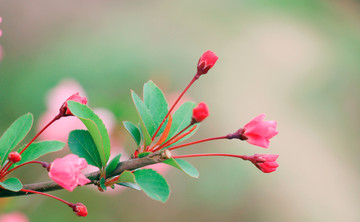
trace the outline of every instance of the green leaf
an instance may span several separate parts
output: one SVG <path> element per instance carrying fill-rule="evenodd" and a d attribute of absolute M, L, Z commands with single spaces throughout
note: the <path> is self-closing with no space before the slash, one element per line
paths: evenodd
<path fill-rule="evenodd" d="M 119 180 L 118 178 L 117 183 L 131 183 L 136 184 L 135 175 L 131 172 L 126 170 L 124 171 L 120 174 Z"/>
<path fill-rule="evenodd" d="M 143 123 L 141 122 L 139 125 L 140 132 L 141 136 L 142 137 L 144 142 L 143 143 L 147 146 L 151 144 L 152 140 L 152 139 L 145 127 Z"/>
<path fill-rule="evenodd" d="M 30 130 L 32 126 L 33 120 L 33 116 L 31 113 L 27 113 L 16 120 L 14 122 L 4 133 L 0 139 L 0 151 L 1 165 L 3 165 L 5 161 L 6 161 L 9 154 L 26 136 Z"/>
<path fill-rule="evenodd" d="M 16 192 L 20 191 L 23 187 L 22 184 L 18 178 L 16 178 L 12 177 L 14 178 L 9 178 L 6 180 L 2 182 L 0 182 L 0 186 L 4 188 L 5 189 L 10 190 Z"/>
<path fill-rule="evenodd" d="M 55 152 L 60 150 L 65 146 L 65 142 L 55 141 L 44 141 L 40 142 L 32 143 L 21 155 L 21 160 L 18 162 L 12 165 L 12 167 L 19 165 L 23 163 L 31 161 L 36 159 L 48 153 Z M 20 148 L 18 152 L 21 152 L 25 146 L 25 145 L 21 148 Z"/>
<path fill-rule="evenodd" d="M 106 167 L 106 175 L 110 175 L 116 168 L 118 165 L 120 160 L 121 154 L 119 154 L 115 156 L 109 163 Z"/>
<path fill-rule="evenodd" d="M 138 184 L 130 183 L 122 182 L 124 183 L 117 183 L 117 185 L 125 186 L 126 187 L 141 191 L 142 190 Z"/>
<path fill-rule="evenodd" d="M 142 152 L 144 153 L 140 153 L 138 154 L 138 158 L 141 158 L 147 156 L 153 152 Z"/>
<path fill-rule="evenodd" d="M 70 133 L 68 139 L 68 145 L 72 153 L 77 155 L 80 157 L 85 158 L 88 164 L 92 165 L 101 169 L 103 165 L 102 164 L 101 157 L 92 136 L 91 135 L 88 130 L 75 130 L 71 132 Z"/>
<path fill-rule="evenodd" d="M 101 177 L 100 182 L 100 187 L 104 190 L 106 191 L 107 189 L 105 185 L 105 178 L 103 177 Z"/>
<path fill-rule="evenodd" d="M 170 165 L 182 171 L 192 177 L 197 178 L 199 177 L 199 173 L 195 167 L 193 166 L 188 162 L 184 160 L 180 159 L 175 159 L 171 158 L 166 160 L 162 162 L 169 165 Z"/>
<path fill-rule="evenodd" d="M 141 139 L 141 134 L 139 128 L 137 128 L 137 126 L 132 123 L 128 121 L 123 121 L 123 124 L 126 129 L 130 134 L 135 141 L 138 146 L 140 147 Z"/>
<path fill-rule="evenodd" d="M 159 87 L 157 86 L 150 79 L 144 86 L 143 93 L 144 103 L 148 110 L 149 110 L 155 125 L 155 129 L 157 129 L 166 115 L 168 111 L 168 104 L 163 93 Z M 157 134 L 161 135 L 166 125 L 165 123 Z M 153 134 L 150 135 L 153 136 Z"/>
<path fill-rule="evenodd" d="M 140 117 L 142 125 L 144 125 L 149 135 L 152 136 L 155 130 L 155 124 L 153 119 L 151 115 L 149 110 L 148 110 L 143 102 L 137 94 L 133 91 L 131 91 L 132 97 L 138 113 Z M 145 134 L 146 134 L 146 132 L 142 132 Z"/>
<path fill-rule="evenodd" d="M 150 169 L 139 169 L 141 170 L 137 170 L 134 172 L 135 178 L 137 183 L 140 187 L 149 197 L 162 202 L 166 202 L 170 194 L 170 190 L 168 185 L 166 181 L 163 176 L 158 173 L 154 170 Z"/>
<path fill-rule="evenodd" d="M 70 110 L 73 114 L 81 120 L 88 130 L 92 137 L 100 155 L 101 162 L 103 167 L 105 167 L 110 155 L 110 148 L 111 150 L 110 139 L 107 130 L 104 124 L 100 118 L 87 106 L 73 101 L 68 101 L 68 106 Z"/>
<path fill-rule="evenodd" d="M 196 104 L 192 102 L 186 102 L 180 106 L 176 111 L 172 117 L 172 124 L 170 132 L 168 136 L 168 140 L 169 139 L 177 133 L 184 129 L 186 127 L 191 123 L 192 115 L 192 111 L 196 106 Z"/>

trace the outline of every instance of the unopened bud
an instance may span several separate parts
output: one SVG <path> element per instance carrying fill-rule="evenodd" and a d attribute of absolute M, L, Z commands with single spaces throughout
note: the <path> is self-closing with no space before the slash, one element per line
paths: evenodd
<path fill-rule="evenodd" d="M 203 103 L 199 103 L 199 105 L 195 108 L 193 110 L 193 114 L 192 119 L 194 123 L 197 123 L 202 121 L 209 116 L 209 112 L 208 108 L 206 104 L 202 102 Z"/>
<path fill-rule="evenodd" d="M 218 55 L 217 57 L 216 54 L 211 51 L 206 51 L 200 58 L 198 62 L 197 69 L 198 70 L 197 75 L 198 77 L 203 74 L 206 74 L 214 65 L 218 59 Z"/>
<path fill-rule="evenodd" d="M 84 217 L 86 217 L 88 213 L 87 210 L 86 206 L 84 204 L 80 203 L 76 203 L 73 207 L 73 211 L 75 212 L 77 216 Z"/>
<path fill-rule="evenodd" d="M 13 163 L 16 163 L 20 161 L 21 159 L 21 155 L 17 152 L 11 152 L 9 155 L 9 161 Z"/>

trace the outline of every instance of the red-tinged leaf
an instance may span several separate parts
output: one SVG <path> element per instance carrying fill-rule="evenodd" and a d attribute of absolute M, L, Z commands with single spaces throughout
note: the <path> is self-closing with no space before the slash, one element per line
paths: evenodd
<path fill-rule="evenodd" d="M 170 114 L 169 116 L 169 119 L 165 129 L 161 137 L 157 143 L 156 143 L 155 147 L 163 143 L 164 141 L 165 143 L 166 138 L 167 138 L 170 131 L 172 122 L 172 118 Z"/>

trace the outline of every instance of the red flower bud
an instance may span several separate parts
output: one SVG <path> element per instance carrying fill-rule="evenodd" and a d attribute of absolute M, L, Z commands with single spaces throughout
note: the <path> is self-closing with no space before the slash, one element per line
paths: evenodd
<path fill-rule="evenodd" d="M 63 104 L 61 108 L 60 109 L 60 114 L 61 112 L 64 116 L 73 115 L 68 107 L 67 101 L 73 101 L 78 102 L 85 105 L 86 103 L 87 105 L 87 99 L 86 97 L 82 97 L 78 94 L 80 93 L 76 93 L 74 94 L 67 99 L 66 100 Z"/>
<path fill-rule="evenodd" d="M 198 75 L 206 74 L 214 65 L 218 59 L 218 55 L 217 57 L 216 54 L 211 51 L 206 51 L 200 58 L 198 62 L 197 68 L 198 70 Z"/>
<path fill-rule="evenodd" d="M 88 213 L 87 210 L 86 206 L 84 204 L 80 203 L 76 203 L 73 207 L 73 211 L 75 212 L 77 216 L 84 217 L 86 217 Z"/>
<path fill-rule="evenodd" d="M 21 159 L 21 155 L 17 152 L 11 152 L 8 157 L 9 157 L 9 161 L 13 163 L 16 163 L 20 161 Z"/>
<path fill-rule="evenodd" d="M 193 110 L 193 114 L 192 119 L 194 123 L 197 123 L 202 121 L 209 116 L 209 113 L 208 108 L 206 104 L 202 102 L 203 103 L 199 103 L 199 105 L 195 108 Z"/>
<path fill-rule="evenodd" d="M 249 160 L 259 169 L 263 172 L 266 173 L 270 173 L 276 170 L 276 169 L 279 165 L 280 164 L 276 163 L 276 159 L 277 159 L 279 155 L 267 154 L 256 154 L 254 155 L 249 157 Z"/>

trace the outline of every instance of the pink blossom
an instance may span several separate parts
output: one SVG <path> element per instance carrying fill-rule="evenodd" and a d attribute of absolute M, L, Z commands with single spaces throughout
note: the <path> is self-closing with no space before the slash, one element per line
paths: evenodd
<path fill-rule="evenodd" d="M 4 214 L 0 215 L 0 222 L 29 222 L 28 218 L 27 217 L 27 216 L 22 213 L 18 212 L 11 212 L 13 213 Z"/>
<path fill-rule="evenodd" d="M 78 94 L 80 93 L 78 92 L 72 95 L 68 98 L 66 100 L 62 106 L 60 110 L 60 113 L 63 109 L 65 111 L 65 115 L 73 115 L 68 107 L 68 103 L 66 102 L 71 101 L 73 101 L 78 102 L 82 104 L 87 104 L 87 99 L 86 97 L 82 97 Z"/>
<path fill-rule="evenodd" d="M 84 204 L 80 203 L 76 203 L 73 208 L 73 210 L 76 214 L 78 216 L 82 217 L 86 217 L 88 213 L 87 210 L 86 206 Z"/>
<path fill-rule="evenodd" d="M 193 115 L 192 117 L 193 121 L 197 122 L 201 122 L 202 121 L 209 116 L 209 112 L 208 108 L 206 104 L 202 102 L 203 103 L 199 103 L 199 105 L 195 108 L 193 110 Z"/>
<path fill-rule="evenodd" d="M 267 154 L 254 154 L 253 156 L 249 157 L 249 160 L 258 168 L 263 172 L 266 173 L 270 173 L 276 170 L 276 169 L 279 165 L 276 161 L 279 155 Z"/>
<path fill-rule="evenodd" d="M 279 133 L 276 129 L 277 124 L 276 121 L 264 121 L 265 115 L 266 114 L 262 114 L 256 117 L 244 126 L 242 136 L 246 137 L 246 141 L 251 144 L 266 148 L 270 147 L 269 146 L 269 140 L 273 137 Z"/>
<path fill-rule="evenodd" d="M 204 53 L 203 54 L 200 58 L 198 62 L 197 69 L 198 69 L 198 73 L 199 75 L 206 74 L 214 65 L 218 59 L 218 55 L 217 57 L 216 54 L 209 50 Z"/>
<path fill-rule="evenodd" d="M 91 181 L 82 174 L 80 170 L 86 168 L 88 164 L 84 158 L 80 158 L 74 154 L 69 154 L 62 158 L 58 158 L 53 161 L 50 166 L 49 173 L 49 177 L 65 189 L 72 191 L 79 185 L 83 186 Z"/>

